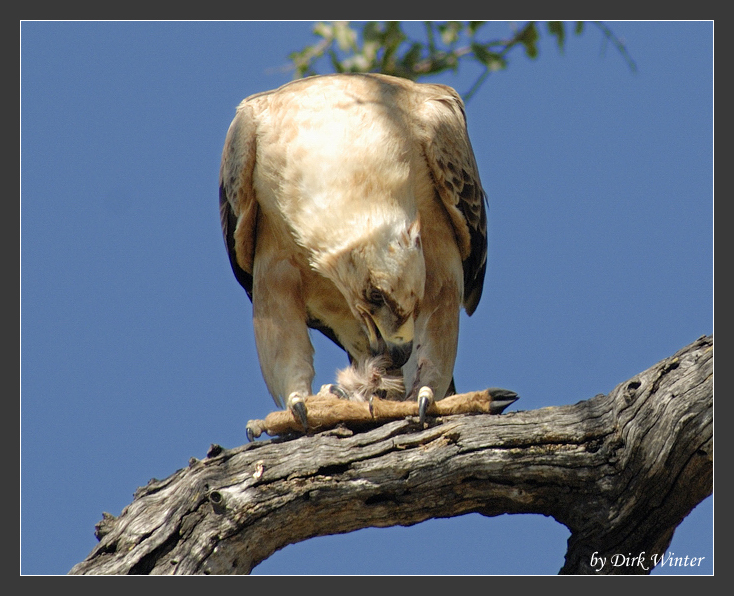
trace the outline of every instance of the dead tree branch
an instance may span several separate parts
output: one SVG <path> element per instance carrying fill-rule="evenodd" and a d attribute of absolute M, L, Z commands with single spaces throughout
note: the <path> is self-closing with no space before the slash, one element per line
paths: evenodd
<path fill-rule="evenodd" d="M 316 536 L 347 532 L 371 526 L 411 525 L 432 518 L 476 512 L 489 516 L 507 513 L 539 513 L 551 516 L 571 530 L 563 574 L 596 573 L 591 556 L 608 559 L 616 553 L 646 553 L 648 567 L 604 565 L 599 573 L 650 573 L 650 557 L 667 549 L 676 527 L 699 502 L 713 492 L 713 337 L 704 337 L 605 394 L 576 404 L 501 415 L 466 414 L 433 418 L 428 428 L 420 429 L 413 418 L 393 421 L 363 433 L 341 428 L 295 439 L 259 441 L 230 450 L 213 447 L 205 460 L 192 460 L 188 467 L 138 490 L 133 501 L 117 519 L 107 514 L 97 527 L 99 543 L 87 558 L 72 569 L 71 574 L 244 574 L 281 547 Z"/>

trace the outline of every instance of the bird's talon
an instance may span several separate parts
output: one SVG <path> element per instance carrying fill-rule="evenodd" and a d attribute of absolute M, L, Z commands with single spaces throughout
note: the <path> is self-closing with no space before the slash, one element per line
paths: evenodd
<path fill-rule="evenodd" d="M 368 407 L 370 415 L 373 419 L 375 416 L 373 406 L 373 397 L 375 397 L 371 395 L 368 400 Z"/>
<path fill-rule="evenodd" d="M 305 432 L 308 430 L 307 411 L 303 397 L 295 392 L 288 397 L 288 406 L 293 415 L 301 424 Z"/>
<path fill-rule="evenodd" d="M 426 412 L 430 406 L 434 401 L 434 395 L 432 389 L 427 386 L 423 386 L 418 393 L 419 415 L 419 422 L 422 428 L 425 424 Z"/>
<path fill-rule="evenodd" d="M 292 411 L 294 415 L 301 424 L 303 426 L 304 430 L 308 430 L 308 425 L 306 407 L 303 402 L 295 402 L 292 407 Z"/>
<path fill-rule="evenodd" d="M 423 398 L 419 398 L 419 424 L 423 427 L 425 423 L 426 410 L 428 405 L 428 403 L 425 397 L 421 397 Z"/>
<path fill-rule="evenodd" d="M 338 384 L 330 384 L 329 387 L 329 392 L 341 399 L 348 400 L 351 398 L 348 392 Z"/>
<path fill-rule="evenodd" d="M 516 392 L 509 390 L 498 388 L 490 388 L 488 391 L 491 397 L 490 408 L 490 414 L 500 414 L 510 405 L 519 399 L 519 397 Z"/>
<path fill-rule="evenodd" d="M 258 420 L 249 420 L 246 425 L 246 434 L 248 442 L 253 442 L 255 438 L 260 437 L 263 431 L 262 422 Z"/>

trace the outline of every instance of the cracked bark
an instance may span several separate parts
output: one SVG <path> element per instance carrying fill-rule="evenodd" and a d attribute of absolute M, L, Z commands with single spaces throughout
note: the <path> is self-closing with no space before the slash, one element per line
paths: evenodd
<path fill-rule="evenodd" d="M 223 574 L 246 573 L 281 547 L 316 536 L 347 532 L 371 526 L 411 525 L 434 517 L 450 517 L 472 512 L 493 516 L 508 513 L 538 513 L 551 516 L 571 530 L 562 574 L 596 574 L 591 555 L 608 559 L 616 553 L 664 553 L 678 525 L 713 489 L 713 337 L 702 338 L 605 394 L 574 404 L 494 416 L 465 414 L 432 419 L 429 428 L 420 429 L 413 418 L 395 421 L 361 433 L 339 428 L 300 438 L 257 441 L 228 451 L 214 445 L 205 460 L 195 460 L 163 481 L 153 480 L 140 490 L 118 518 L 105 514 L 96 531 L 100 542 L 84 561 L 73 567 L 70 574 Z M 649 573 L 651 567 L 606 565 L 598 574 Z"/>

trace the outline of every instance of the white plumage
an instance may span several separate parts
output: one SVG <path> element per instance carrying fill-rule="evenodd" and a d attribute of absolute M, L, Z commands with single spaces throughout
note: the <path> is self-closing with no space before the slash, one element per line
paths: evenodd
<path fill-rule="evenodd" d="M 252 300 L 254 328 L 261 368 L 268 388 L 277 403 L 288 406 L 306 424 L 304 397 L 311 394 L 314 374 L 308 327 L 322 331 L 347 351 L 354 369 L 341 377 L 356 387 L 350 392 L 361 396 L 374 380 L 374 357 L 379 358 L 386 379 L 402 379 L 402 397 L 416 399 L 422 386 L 429 387 L 438 399 L 453 391 L 453 369 L 456 355 L 460 307 L 471 314 L 479 303 L 486 266 L 486 216 L 484 195 L 467 132 L 463 104 L 454 89 L 380 75 L 313 76 L 246 99 L 238 107 L 225 141 L 220 174 L 221 220 L 232 269 Z"/>

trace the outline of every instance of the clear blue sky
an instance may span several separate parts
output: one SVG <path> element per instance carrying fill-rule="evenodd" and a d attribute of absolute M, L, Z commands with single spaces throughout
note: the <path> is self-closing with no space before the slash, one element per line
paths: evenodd
<path fill-rule="evenodd" d="M 237 103 L 247 96 L 288 82 L 287 54 L 314 42 L 310 22 L 26 22 L 21 24 L 21 573 L 64 574 L 95 547 L 94 526 L 105 511 L 118 515 L 150 477 L 165 478 L 216 443 L 231 449 L 245 442 L 245 421 L 263 417 L 275 407 L 263 383 L 256 358 L 249 301 L 230 271 L 219 228 L 217 180 L 222 144 Z M 463 316 L 456 376 L 459 391 L 501 385 L 522 395 L 513 410 L 570 404 L 610 390 L 713 329 L 713 24 L 709 22 L 610 22 L 639 66 L 636 75 L 593 26 L 580 37 L 570 36 L 562 55 L 551 38 L 543 38 L 536 62 L 515 53 L 507 70 L 493 74 L 467 107 L 469 129 L 489 203 L 489 264 L 483 299 L 473 317 Z M 255 573 L 461 574 L 555 574 L 562 565 L 569 531 L 554 520 L 540 516 L 483 517 L 477 514 L 405 528 L 374 529 L 288 546 L 255 569 Z M 697 572 L 713 573 L 713 498 L 708 498 L 677 529 L 670 551 L 706 559 Z M 344 355 L 317 337 L 317 388 L 345 363 Z M 476 73 L 469 69 L 437 79 L 465 93 Z"/>

